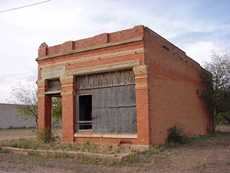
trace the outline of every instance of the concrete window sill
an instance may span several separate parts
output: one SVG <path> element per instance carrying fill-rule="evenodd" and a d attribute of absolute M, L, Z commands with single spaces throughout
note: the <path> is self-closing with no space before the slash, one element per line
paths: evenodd
<path fill-rule="evenodd" d="M 78 137 L 89 138 L 122 138 L 129 139 L 133 139 L 137 138 L 137 134 L 97 134 L 81 133 L 75 133 L 74 137 Z"/>

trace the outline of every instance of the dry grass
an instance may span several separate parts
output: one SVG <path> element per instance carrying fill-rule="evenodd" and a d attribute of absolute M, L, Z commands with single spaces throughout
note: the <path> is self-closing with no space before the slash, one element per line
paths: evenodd
<path fill-rule="evenodd" d="M 143 173 L 147 172 L 156 173 L 230 173 L 230 133 L 216 133 L 216 134 L 205 136 L 201 136 L 193 137 L 188 144 L 182 145 L 178 145 L 173 147 L 163 146 L 154 147 L 147 151 L 139 153 L 133 152 L 127 159 L 120 162 L 110 162 L 106 160 L 84 158 L 86 157 L 76 158 L 47 156 L 42 156 L 32 152 L 30 155 L 26 156 L 4 152 L 0 150 L 0 172 L 2 170 L 8 172 L 19 172 L 48 173 L 52 172 L 59 173 L 72 173 L 77 172 L 86 173 L 90 172 L 99 173 L 104 172 L 117 173 L 115 172 L 124 173 L 136 173 L 134 172 Z M 60 144 L 54 143 L 50 145 L 46 144 L 34 144 L 35 141 L 21 140 L 18 144 L 16 139 L 7 143 L 1 145 L 7 145 L 20 146 L 25 148 L 32 146 L 36 148 L 45 147 L 54 149 L 75 150 L 81 150 L 94 152 L 97 150 L 93 144 L 87 143 L 82 146 L 74 145 Z M 114 152 L 114 151 L 107 148 L 108 152 Z M 123 152 L 122 150 L 118 151 L 115 150 L 115 152 Z M 104 152 L 103 149 L 99 152 Z"/>
<path fill-rule="evenodd" d="M 98 145 L 88 142 L 81 144 L 68 144 L 60 143 L 60 141 L 59 140 L 55 140 L 49 143 L 44 143 L 39 140 L 35 139 L 37 138 L 32 138 L 30 139 L 21 139 L 5 140 L 0 142 L 0 146 L 6 146 L 20 148 L 26 149 L 43 150 L 53 150 L 72 151 L 90 152 L 93 153 L 112 154 L 134 152 L 134 150 L 132 150 L 130 151 L 129 147 L 113 145 Z"/>
<path fill-rule="evenodd" d="M 59 157 L 46 157 L 38 155 L 32 153 L 31 155 L 25 156 L 9 153 L 4 153 L 0 151 L 0 170 L 16 172 L 30 172 L 41 173 L 39 172 L 48 173 L 52 172 L 63 173 L 72 173 L 77 172 L 86 173 L 90 172 L 99 173 L 104 172 L 117 173 L 115 172 L 124 173 L 136 173 L 134 172 L 142 173 L 146 172 L 157 173 L 219 173 L 221 172 L 226 173 L 230 172 L 230 147 L 230 133 L 219 133 L 215 135 L 198 137 L 192 139 L 191 143 L 183 145 L 178 145 L 175 147 L 156 147 L 144 152 L 131 154 L 129 158 L 121 162 L 108 162 L 98 159 Z"/>

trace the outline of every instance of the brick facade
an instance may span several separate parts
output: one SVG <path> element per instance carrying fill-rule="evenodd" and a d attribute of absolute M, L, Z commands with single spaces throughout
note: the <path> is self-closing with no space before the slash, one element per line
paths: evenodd
<path fill-rule="evenodd" d="M 87 141 L 97 143 L 108 143 L 119 144 L 123 143 L 143 145 L 160 144 L 164 143 L 167 136 L 167 129 L 176 126 L 183 128 L 188 135 L 207 134 L 212 128 L 212 120 L 202 100 L 197 93 L 203 86 L 200 78 L 200 74 L 203 70 L 198 63 L 191 59 L 181 50 L 169 42 L 146 27 L 142 26 L 137 26 L 133 28 L 113 33 L 104 33 L 90 38 L 74 41 L 69 41 L 59 45 L 49 47 L 44 42 L 39 48 L 37 61 L 39 70 L 38 82 L 38 99 L 39 129 L 50 128 L 50 119 L 51 115 L 50 106 L 50 99 L 51 95 L 46 94 L 46 81 L 50 79 L 59 79 L 61 84 L 62 110 L 62 118 L 63 142 L 75 142 L 79 143 Z M 132 69 L 135 75 L 136 101 L 137 135 L 125 135 L 119 134 L 115 135 L 109 134 L 83 134 L 75 132 L 76 108 L 75 98 L 76 94 L 76 82 L 75 77 L 79 75 L 121 70 L 124 69 Z"/>

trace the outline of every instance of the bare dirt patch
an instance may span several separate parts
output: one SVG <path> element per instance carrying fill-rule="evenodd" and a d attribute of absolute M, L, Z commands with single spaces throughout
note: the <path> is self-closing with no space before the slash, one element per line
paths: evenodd
<path fill-rule="evenodd" d="M 230 125 L 221 125 L 216 127 L 216 131 L 221 132 L 230 132 Z"/>

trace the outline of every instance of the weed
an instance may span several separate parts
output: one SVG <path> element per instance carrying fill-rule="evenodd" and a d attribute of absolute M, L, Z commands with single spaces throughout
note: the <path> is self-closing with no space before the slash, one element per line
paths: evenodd
<path fill-rule="evenodd" d="M 0 147 L 0 153 L 10 153 L 8 151 L 3 149 Z"/>
<path fill-rule="evenodd" d="M 216 132 L 218 133 L 211 133 L 207 135 L 202 135 L 194 136 L 190 138 L 190 142 L 200 141 L 204 141 L 211 140 L 219 138 L 221 139 L 224 135 L 230 135 L 228 133 L 224 134 L 226 133 L 220 133 Z"/>
<path fill-rule="evenodd" d="M 81 147 L 81 151 L 88 152 L 96 152 L 97 150 L 97 145 L 93 144 L 88 141 L 87 142 L 82 144 Z"/>
<path fill-rule="evenodd" d="M 171 145 L 184 144 L 188 143 L 189 142 L 189 138 L 185 135 L 182 129 L 178 128 L 175 125 L 175 127 L 168 129 L 168 131 L 167 144 L 171 146 Z"/>
<path fill-rule="evenodd" d="M 124 159 L 118 163 L 114 163 L 114 165 L 135 165 L 133 166 L 140 164 L 144 162 L 149 162 L 152 157 L 153 156 L 159 154 L 163 151 L 164 151 L 165 147 L 161 145 L 157 146 L 153 146 L 151 147 L 147 150 L 140 152 L 133 152 L 130 154 Z"/>
<path fill-rule="evenodd" d="M 230 166 L 230 161 L 226 161 L 225 164 Z"/>
<path fill-rule="evenodd" d="M 48 143 L 54 141 L 55 139 L 53 135 L 52 134 L 51 130 L 49 129 L 45 129 L 37 131 L 37 140 L 44 143 Z"/>

